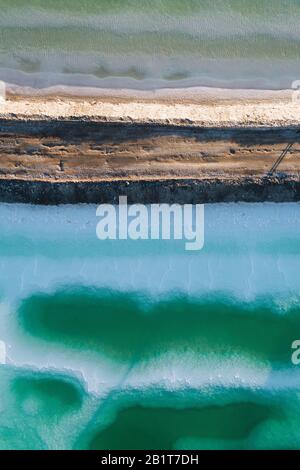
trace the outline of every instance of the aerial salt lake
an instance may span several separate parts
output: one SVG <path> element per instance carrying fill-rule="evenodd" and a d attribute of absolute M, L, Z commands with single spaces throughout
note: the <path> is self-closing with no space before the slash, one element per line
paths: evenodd
<path fill-rule="evenodd" d="M 181 240 L 116 240 L 100 241 L 96 236 L 96 205 L 87 205 L 46 207 L 0 204 L 0 329 L 1 353 L 0 378 L 1 387 L 0 448 L 74 449 L 125 449 L 297 448 L 300 444 L 299 380 L 300 367 L 292 363 L 292 343 L 300 338 L 299 262 L 300 258 L 300 204 L 218 204 L 205 206 L 205 242 L 202 250 L 187 252 Z"/>

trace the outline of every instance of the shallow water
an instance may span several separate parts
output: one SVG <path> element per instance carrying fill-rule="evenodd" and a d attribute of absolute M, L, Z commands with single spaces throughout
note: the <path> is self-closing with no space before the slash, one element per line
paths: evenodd
<path fill-rule="evenodd" d="M 0 79 L 14 84 L 37 88 L 64 85 L 95 87 L 146 89 L 166 87 L 207 86 L 235 88 L 288 89 L 300 76 L 299 48 L 300 36 L 300 0 L 216 0 L 208 2 L 204 0 L 114 0 L 68 0 L 63 2 L 35 0 L 0 0 Z"/>
<path fill-rule="evenodd" d="M 0 209 L 0 328 L 1 353 L 0 380 L 1 387 L 0 448 L 53 449 L 122 449 L 300 448 L 299 382 L 300 368 L 291 363 L 292 342 L 300 337 L 299 263 L 300 259 L 300 204 L 227 204 L 207 205 L 205 209 L 205 246 L 200 252 L 185 252 L 183 241 L 99 241 L 96 237 L 96 207 L 88 205 L 51 207 L 1 204 Z"/>

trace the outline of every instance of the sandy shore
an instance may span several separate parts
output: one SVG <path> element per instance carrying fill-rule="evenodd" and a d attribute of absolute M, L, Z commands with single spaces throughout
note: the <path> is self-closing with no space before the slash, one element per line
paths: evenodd
<path fill-rule="evenodd" d="M 94 97 L 38 96 L 32 97 L 10 96 L 0 107 L 0 200 L 39 203 L 63 203 L 115 201 L 120 194 L 129 196 L 131 202 L 182 202 L 259 201 L 269 200 L 282 201 L 300 201 L 300 103 L 287 96 L 275 93 L 259 100 L 249 97 L 241 99 L 199 99 L 167 97 L 160 99 L 98 96 Z"/>
<path fill-rule="evenodd" d="M 241 97 L 236 90 L 236 97 L 232 90 L 226 90 L 219 94 L 215 91 L 199 92 L 188 90 L 179 94 L 178 90 L 172 90 L 168 92 L 147 93 L 144 97 L 134 98 L 120 92 L 119 96 L 102 95 L 97 97 L 53 96 L 30 96 L 8 95 L 8 99 L 0 105 L 0 118 L 24 118 L 28 119 L 45 118 L 79 118 L 93 120 L 106 120 L 144 122 L 164 122 L 175 125 L 192 124 L 199 126 L 229 127 L 234 126 L 294 126 L 300 124 L 300 100 L 292 100 L 292 91 L 274 92 L 267 92 L 249 91 Z"/>

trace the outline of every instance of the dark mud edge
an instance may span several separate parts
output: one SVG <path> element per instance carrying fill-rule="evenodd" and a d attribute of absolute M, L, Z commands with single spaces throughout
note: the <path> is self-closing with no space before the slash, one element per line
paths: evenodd
<path fill-rule="evenodd" d="M 66 182 L 34 181 L 11 179 L 0 179 L 0 201 L 11 203 L 26 203 L 46 205 L 90 203 L 117 203 L 119 196 L 128 196 L 128 203 L 175 203 L 186 204 L 232 202 L 295 202 L 300 201 L 300 183 L 299 178 L 293 178 L 284 177 L 248 178 L 234 179 L 186 180 L 124 181 L 101 181 L 97 182 L 85 181 L 78 182 L 74 181 Z"/>

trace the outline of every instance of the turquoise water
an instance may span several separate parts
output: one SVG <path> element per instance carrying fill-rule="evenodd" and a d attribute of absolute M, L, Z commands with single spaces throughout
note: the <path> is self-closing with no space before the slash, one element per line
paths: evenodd
<path fill-rule="evenodd" d="M 62 85 L 93 87 L 148 89 L 167 87 L 205 86 L 238 88 L 254 88 L 271 89 L 290 88 L 292 81 L 300 78 L 300 0 L 175 0 L 69 0 L 65 1 L 21 0 L 0 0 L 0 79 L 18 85 L 38 88 Z"/>
<path fill-rule="evenodd" d="M 0 380 L 1 387 L 0 449 L 252 449 L 271 448 L 298 449 L 300 445 L 300 368 L 291 362 L 293 341 L 300 338 L 299 262 L 300 258 L 300 204 L 227 204 L 207 205 L 205 209 L 205 246 L 200 252 L 186 252 L 183 241 L 101 241 L 96 238 L 96 207 L 88 205 L 49 207 L 1 204 L 0 211 Z"/>

